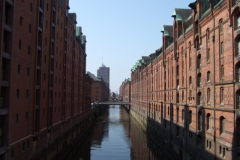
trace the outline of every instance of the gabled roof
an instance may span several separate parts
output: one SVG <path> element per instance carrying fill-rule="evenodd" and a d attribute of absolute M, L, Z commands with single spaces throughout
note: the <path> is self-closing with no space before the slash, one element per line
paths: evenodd
<path fill-rule="evenodd" d="M 179 21 L 185 20 L 191 15 L 192 11 L 191 9 L 185 9 L 175 8 L 173 12 L 172 17 L 176 17 L 176 20 Z"/>
<path fill-rule="evenodd" d="M 164 25 L 161 31 L 161 33 L 162 31 L 165 36 L 173 37 L 173 26 L 169 25 Z"/>
<path fill-rule="evenodd" d="M 88 70 L 87 75 L 89 75 L 89 76 L 92 80 L 93 81 L 102 81 L 100 79 L 90 72 Z"/>

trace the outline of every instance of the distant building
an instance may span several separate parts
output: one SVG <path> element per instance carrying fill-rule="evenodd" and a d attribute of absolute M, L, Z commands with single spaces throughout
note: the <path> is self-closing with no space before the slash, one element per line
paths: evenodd
<path fill-rule="evenodd" d="M 102 77 L 103 79 L 108 85 L 110 88 L 109 83 L 110 85 L 110 68 L 105 66 L 103 63 L 101 67 L 99 67 L 99 69 L 97 71 L 97 77 Z"/>
<path fill-rule="evenodd" d="M 108 99 L 109 93 L 109 89 L 108 84 L 102 79 L 104 78 L 98 77 L 97 77 L 93 74 L 89 72 L 87 72 L 87 75 L 91 78 L 92 82 L 91 100 L 93 102 L 97 101 L 100 102 L 107 101 Z"/>

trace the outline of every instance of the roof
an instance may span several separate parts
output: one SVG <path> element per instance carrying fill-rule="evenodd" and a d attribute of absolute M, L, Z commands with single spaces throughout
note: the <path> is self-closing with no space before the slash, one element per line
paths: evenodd
<path fill-rule="evenodd" d="M 88 70 L 87 75 L 89 75 L 90 78 L 94 81 L 102 81 L 100 79 L 90 72 Z"/>
<path fill-rule="evenodd" d="M 161 31 L 162 32 L 163 32 L 165 36 L 173 37 L 173 26 L 169 25 L 164 25 Z"/>
<path fill-rule="evenodd" d="M 186 19 L 192 14 L 192 10 L 190 9 L 185 9 L 175 8 L 173 12 L 172 17 L 176 17 L 176 20 L 181 21 Z"/>

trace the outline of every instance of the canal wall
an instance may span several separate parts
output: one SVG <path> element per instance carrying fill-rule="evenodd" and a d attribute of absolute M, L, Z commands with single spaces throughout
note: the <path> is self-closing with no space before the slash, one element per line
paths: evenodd
<path fill-rule="evenodd" d="M 36 160 L 50 160 L 48 159 L 56 160 L 63 159 L 68 155 L 79 140 L 83 137 L 84 137 L 87 132 L 94 122 L 94 115 L 93 113 L 89 115 L 88 115 L 77 124 L 71 128 L 56 140 L 47 147 L 45 147 L 43 151 L 36 155 L 33 159 Z"/>
<path fill-rule="evenodd" d="M 166 124 L 167 122 L 160 118 L 157 118 L 161 116 L 155 113 L 151 113 L 145 110 L 143 110 L 139 107 L 131 105 L 132 106 L 124 106 L 127 110 L 130 109 L 129 114 L 140 124 L 143 129 L 148 135 L 165 154 L 172 159 L 182 159 L 186 160 L 197 159 L 206 159 L 206 157 L 210 157 L 213 155 L 207 155 L 201 151 L 201 148 L 205 146 L 199 146 L 196 147 L 190 144 L 193 142 L 187 140 L 187 138 L 184 134 L 188 134 L 184 132 L 183 131 L 183 136 L 180 139 L 180 136 L 175 136 L 175 134 L 170 124 L 170 128 L 166 128 Z M 203 153 L 201 156 L 201 152 Z"/>

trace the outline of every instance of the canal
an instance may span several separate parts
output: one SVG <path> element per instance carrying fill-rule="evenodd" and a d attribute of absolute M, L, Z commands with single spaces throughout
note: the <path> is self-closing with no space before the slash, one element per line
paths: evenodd
<path fill-rule="evenodd" d="M 72 151 L 64 159 L 83 160 L 145 160 L 153 160 L 168 159 L 167 154 L 162 152 L 157 146 L 152 139 L 148 137 L 139 124 L 133 117 L 129 115 L 125 108 L 118 106 L 111 105 L 105 111 L 102 115 L 97 118 L 93 126 L 87 133 L 84 137 L 79 140 L 77 144 Z"/>

